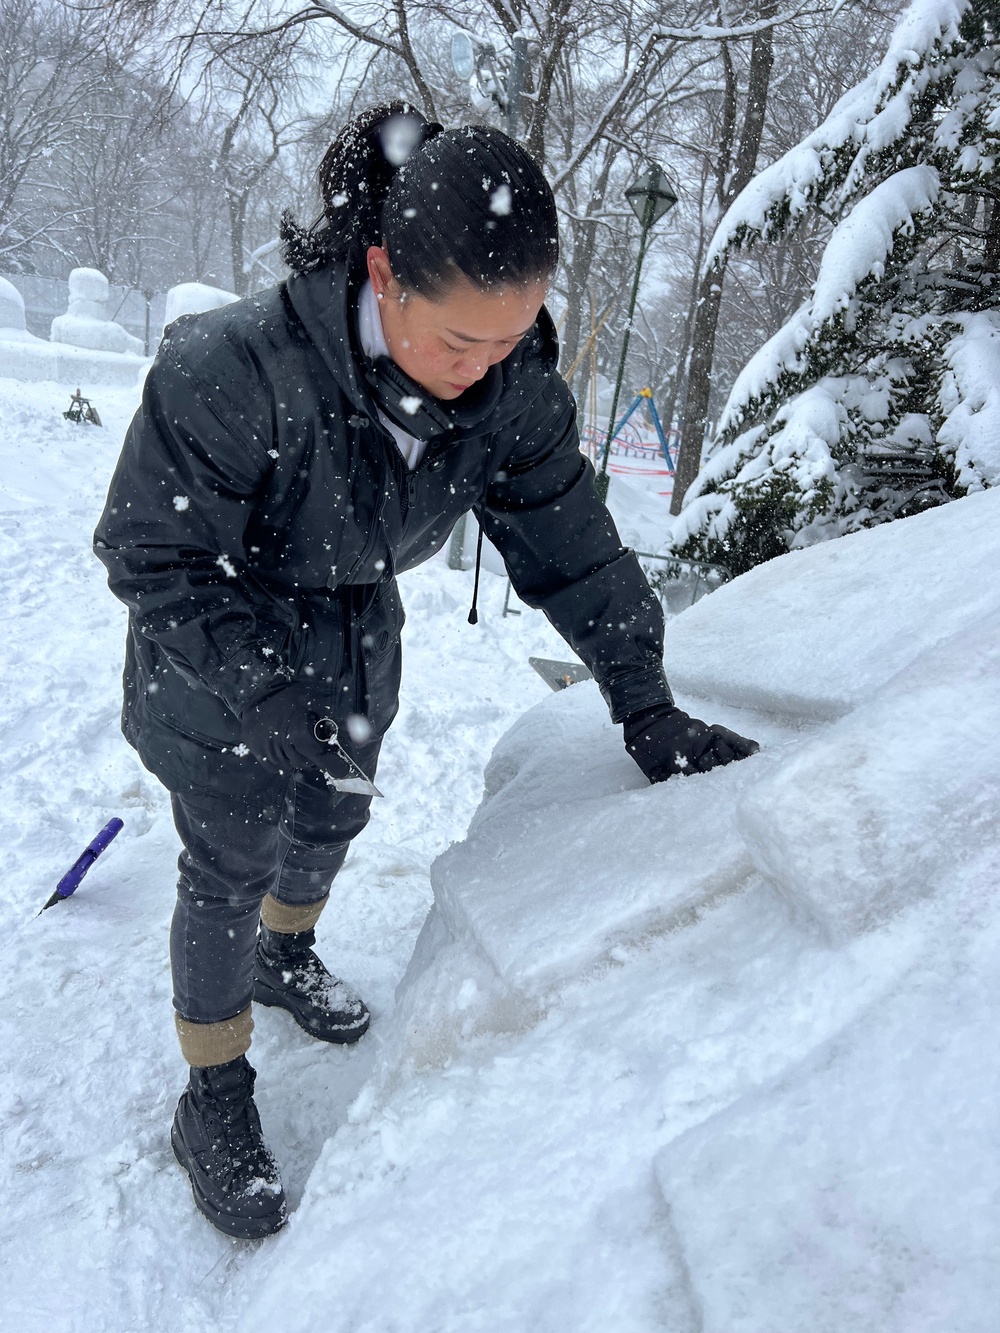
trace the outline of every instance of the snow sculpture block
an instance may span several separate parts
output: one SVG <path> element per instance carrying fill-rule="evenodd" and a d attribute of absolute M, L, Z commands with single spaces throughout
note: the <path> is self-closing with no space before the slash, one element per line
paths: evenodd
<path fill-rule="evenodd" d="M 52 378 L 50 370 L 52 345 L 26 330 L 24 301 L 16 287 L 6 279 L 0 278 L 0 377 L 21 378 L 39 378 L 43 376 L 31 376 L 30 370 L 44 367 L 43 373 Z"/>
<path fill-rule="evenodd" d="M 834 1040 L 819 1043 L 813 1056 L 674 1140 L 657 1158 L 656 1171 L 700 1309 L 701 1333 L 917 1333 L 982 1333 L 996 1325 L 996 1257 L 1000 1249 L 1000 1164 L 995 1147 L 1000 1052 L 995 1035 L 1000 989 L 994 895 L 995 869 L 982 875 L 976 898 L 992 907 L 969 916 L 968 944 L 946 929 L 938 953 L 901 980 Z"/>
<path fill-rule="evenodd" d="M 436 906 L 454 939 L 473 939 L 508 987 L 524 996 L 538 996 L 607 958 L 614 946 L 678 924 L 710 898 L 735 890 L 753 869 L 733 819 L 738 796 L 752 786 L 772 762 L 767 755 L 693 778 L 650 786 L 623 750 L 620 732 L 609 724 L 604 703 L 592 683 L 573 686 L 530 710 L 500 742 L 486 771 L 486 795 L 465 839 L 440 856 L 431 870 Z M 650 829 L 656 829 L 657 855 L 650 857 Z"/>
<path fill-rule="evenodd" d="M 24 301 L 20 293 L 14 285 L 6 279 L 0 277 L 0 336 L 6 339 L 13 335 L 24 334 L 26 330 Z"/>
<path fill-rule="evenodd" d="M 109 285 L 105 275 L 94 269 L 80 268 L 72 271 L 69 277 L 69 304 L 67 314 L 54 318 L 51 328 L 51 341 L 96 351 L 142 355 L 144 351 L 143 343 L 109 318 L 107 312 Z"/>
<path fill-rule="evenodd" d="M 109 283 L 107 277 L 97 269 L 77 268 L 71 272 L 68 282 L 70 303 L 69 313 L 85 318 L 91 318 L 101 320 L 107 318 L 106 307 L 109 296 Z"/>
<path fill-rule="evenodd" d="M 665 654 L 667 676 L 674 688 L 723 703 L 818 721 L 841 717 L 926 649 L 1000 607 L 1000 489 L 992 489 L 915 516 L 789 554 L 759 566 L 699 602 L 667 624 Z"/>
<path fill-rule="evenodd" d="M 235 294 L 206 284 L 191 282 L 179 284 L 169 289 L 166 296 L 164 323 L 166 327 L 182 315 L 202 313 L 233 303 L 239 299 Z"/>
<path fill-rule="evenodd" d="M 758 869 L 792 900 L 802 904 L 837 939 L 876 925 L 897 910 L 945 885 L 965 860 L 985 846 L 1000 845 L 1000 617 L 998 610 L 981 626 L 960 633 L 921 656 L 848 717 L 816 737 L 743 796 L 736 820 Z"/>

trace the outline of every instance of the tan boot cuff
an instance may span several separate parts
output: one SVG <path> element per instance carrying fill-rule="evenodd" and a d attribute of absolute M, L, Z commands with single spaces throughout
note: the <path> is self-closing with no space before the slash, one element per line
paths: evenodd
<path fill-rule="evenodd" d="M 316 902 L 302 905 L 282 903 L 269 894 L 263 900 L 261 908 L 261 920 L 269 929 L 278 933 L 287 934 L 302 932 L 314 928 L 328 900 L 328 896 Z"/>
<path fill-rule="evenodd" d="M 250 1005 L 232 1019 L 211 1023 L 197 1023 L 188 1021 L 175 1014 L 176 1027 L 183 1057 L 190 1066 L 204 1067 L 228 1063 L 246 1053 L 250 1046 L 253 1027 Z"/>

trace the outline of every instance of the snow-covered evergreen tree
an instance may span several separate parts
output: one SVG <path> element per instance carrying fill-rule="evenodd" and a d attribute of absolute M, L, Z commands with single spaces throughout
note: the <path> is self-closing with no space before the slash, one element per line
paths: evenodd
<path fill-rule="evenodd" d="M 825 221 L 830 229 L 810 298 L 746 365 L 734 385 L 711 449 L 674 528 L 673 549 L 686 556 L 717 561 L 739 572 L 785 551 L 918 510 L 1000 481 L 1000 0 L 914 0 L 901 19 L 879 68 L 841 99 L 823 125 L 758 177 L 736 199 L 713 240 L 712 253 L 768 241 L 803 224 Z"/>

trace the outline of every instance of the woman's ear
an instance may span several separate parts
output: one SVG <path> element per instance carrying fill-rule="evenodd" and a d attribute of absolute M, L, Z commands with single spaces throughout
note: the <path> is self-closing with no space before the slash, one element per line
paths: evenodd
<path fill-rule="evenodd" d="M 379 299 L 385 299 L 394 283 L 394 279 L 387 250 L 382 246 L 372 246 L 367 249 L 367 268 L 373 290 Z"/>

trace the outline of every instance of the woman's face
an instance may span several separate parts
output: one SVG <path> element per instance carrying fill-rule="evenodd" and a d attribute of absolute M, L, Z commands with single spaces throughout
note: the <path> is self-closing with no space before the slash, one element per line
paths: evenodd
<path fill-rule="evenodd" d="M 372 246 L 368 252 L 368 270 L 379 305 L 384 335 L 392 361 L 437 399 L 453 400 L 485 375 L 489 367 L 503 360 L 534 325 L 546 295 L 546 280 L 484 293 L 460 276 L 442 299 L 433 300 L 403 292 L 393 276 L 385 248 Z"/>

